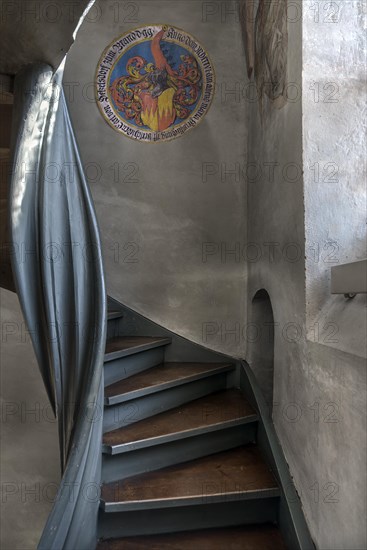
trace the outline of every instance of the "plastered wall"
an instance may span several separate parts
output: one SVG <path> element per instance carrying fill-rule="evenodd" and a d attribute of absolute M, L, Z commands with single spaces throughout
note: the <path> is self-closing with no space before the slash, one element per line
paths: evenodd
<path fill-rule="evenodd" d="M 348 156 L 340 150 L 340 143 L 347 140 L 350 124 L 348 110 L 354 93 L 358 107 L 360 85 L 348 76 L 348 101 L 339 103 L 336 110 L 328 112 L 312 103 L 310 82 L 319 80 L 322 88 L 325 76 L 324 67 L 331 67 L 333 57 L 346 60 L 348 56 L 357 57 L 358 41 L 353 33 L 346 32 L 341 42 L 325 41 L 326 29 L 317 31 L 318 39 L 309 39 L 316 31 L 314 19 L 309 16 L 310 2 L 297 3 L 301 17 L 295 17 L 296 11 L 289 12 L 288 80 L 290 95 L 284 108 L 280 110 L 273 109 L 268 102 L 262 122 L 258 109 L 251 110 L 249 132 L 249 161 L 263 168 L 263 175 L 256 184 L 248 186 L 248 239 L 262 247 L 266 252 L 259 261 L 249 265 L 249 301 L 258 289 L 265 288 L 271 297 L 275 324 L 274 395 L 273 416 L 276 429 L 303 505 L 308 523 L 317 548 L 328 549 L 361 549 L 367 547 L 364 520 L 366 513 L 366 379 L 364 342 L 365 334 L 365 297 L 359 296 L 347 304 L 343 296 L 331 297 L 328 285 L 330 266 L 327 262 L 329 235 L 345 236 L 342 248 L 355 239 L 356 248 L 348 248 L 348 257 L 360 254 L 362 229 L 358 217 L 362 207 L 356 179 L 347 177 L 346 165 L 350 166 L 350 173 L 356 176 L 360 169 L 359 158 L 360 142 L 357 135 L 348 148 L 356 152 Z M 312 150 L 313 163 L 318 162 L 321 167 L 335 155 L 343 157 L 343 179 L 332 188 L 321 181 L 310 190 L 310 156 Z M 347 11 L 344 3 L 336 3 L 342 7 L 344 18 L 332 32 L 337 36 L 342 36 L 344 25 L 349 29 L 351 15 L 357 19 L 357 3 Z M 310 306 L 317 315 L 323 303 L 329 304 L 321 317 L 314 316 L 312 326 L 306 322 Z M 313 6 L 320 9 L 319 16 L 324 19 L 326 12 L 321 1 Z M 264 163 L 277 167 L 272 174 L 264 170 Z M 349 211 L 353 202 L 355 217 Z M 338 69 L 349 69 L 347 62 Z M 320 302 L 320 288 L 325 300 Z M 353 40 L 353 46 L 348 45 L 347 39 Z M 320 255 L 315 257 L 315 250 L 320 250 Z M 348 218 L 348 224 L 343 225 L 344 218 Z M 315 266 L 310 274 L 311 261 Z M 249 307 L 248 320 L 252 319 Z"/>
<path fill-rule="evenodd" d="M 244 54 L 235 2 L 229 2 L 224 14 L 209 2 L 207 7 L 200 1 L 150 1 L 133 2 L 129 10 L 115 11 L 116 2 L 97 2 L 98 20 L 86 19 L 68 56 L 64 82 L 69 105 L 96 206 L 102 236 L 109 294 L 144 315 L 195 341 L 235 355 L 244 355 L 244 345 L 242 339 L 225 335 L 225 330 L 238 330 L 246 308 L 246 261 L 227 261 L 226 252 L 244 240 L 246 233 L 246 189 L 243 184 L 242 169 L 246 162 L 248 105 L 238 100 L 240 86 L 245 85 Z M 113 40 L 129 30 L 150 23 L 167 23 L 183 29 L 197 38 L 208 52 L 215 69 L 217 89 L 210 111 L 198 126 L 183 136 L 170 142 L 147 144 L 128 139 L 112 129 L 102 117 L 94 100 L 93 85 L 96 68 L 102 52 Z"/>
<path fill-rule="evenodd" d="M 1 518 L 0 545 L 4 550 L 36 548 L 48 516 L 55 500 L 60 477 L 60 467 L 57 423 L 54 417 L 46 394 L 33 350 L 31 340 L 21 312 L 19 301 L 16 294 L 7 290 L 0 289 L 1 347 L 0 362 L 1 412 L 1 449 L 0 468 L 2 493 L 0 514 Z"/>
<path fill-rule="evenodd" d="M 367 28 L 365 3 L 352 0 L 332 4 L 325 1 L 318 2 L 313 10 L 311 4 L 306 4 L 303 20 L 303 90 L 303 144 L 305 188 L 306 232 L 308 255 L 306 267 L 307 303 L 307 318 L 310 325 L 314 322 L 323 306 L 330 300 L 330 266 L 366 258 L 366 202 L 367 198 L 365 149 L 366 145 L 365 118 L 366 80 L 365 33 Z"/>
<path fill-rule="evenodd" d="M 315 326 L 322 335 L 322 339 L 330 346 L 362 357 L 366 357 L 366 340 L 360 337 L 366 324 L 365 303 L 361 297 L 347 303 L 342 296 L 330 296 L 330 268 L 335 265 L 356 261 L 365 258 L 367 254 L 366 231 L 366 208 L 367 200 L 365 152 L 366 146 L 365 118 L 366 78 L 365 70 L 366 24 L 365 4 L 356 1 L 349 0 L 333 5 L 319 1 L 316 12 L 310 9 L 304 10 L 303 27 L 303 89 L 308 92 L 303 94 L 303 140 L 307 259 L 306 264 L 306 314 L 309 339 L 314 340 Z M 328 39 L 320 50 L 325 35 Z"/>
<path fill-rule="evenodd" d="M 41 0 L 34 2 L 27 0 L 18 0 L 11 2 L 2 2 L 0 8 L 1 12 L 0 25 L 0 46 L 1 50 L 0 67 L 0 73 L 14 75 L 27 64 L 41 61 L 49 64 L 55 68 L 60 64 L 73 41 L 73 34 L 84 12 L 90 4 L 89 0 L 55 0 L 51 3 L 47 0 Z"/>

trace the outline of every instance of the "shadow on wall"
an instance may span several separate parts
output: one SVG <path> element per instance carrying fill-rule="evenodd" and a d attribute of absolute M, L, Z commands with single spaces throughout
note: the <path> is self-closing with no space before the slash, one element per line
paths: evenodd
<path fill-rule="evenodd" d="M 258 290 L 252 299 L 251 308 L 250 326 L 253 330 L 253 336 L 249 345 L 249 351 L 248 356 L 249 360 L 249 364 L 255 375 L 270 410 L 272 408 L 273 400 L 274 357 L 274 320 L 273 311 L 269 294 L 265 289 Z"/>
<path fill-rule="evenodd" d="M 0 288 L 1 351 L 0 349 L 1 447 L 0 463 L 2 495 L 0 506 L 1 523 L 3 527 L 0 531 L 0 548 L 5 550 L 16 549 L 32 549 L 36 547 L 55 498 L 60 479 L 60 465 L 57 424 L 50 406 L 32 346 L 29 333 L 22 314 L 17 294 Z"/>

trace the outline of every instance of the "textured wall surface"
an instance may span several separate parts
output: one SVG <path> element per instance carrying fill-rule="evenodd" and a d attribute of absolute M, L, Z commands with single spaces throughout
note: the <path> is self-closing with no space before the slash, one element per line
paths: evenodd
<path fill-rule="evenodd" d="M 362 2 L 347 0 L 330 4 L 323 1 L 304 9 L 303 27 L 303 129 L 306 259 L 306 313 L 307 335 L 313 344 L 308 343 L 309 361 L 307 384 L 308 401 L 319 403 L 330 402 L 324 413 L 335 412 L 314 427 L 314 436 L 308 439 L 305 453 L 317 460 L 317 479 L 321 490 L 319 503 L 309 502 L 310 519 L 316 538 L 321 548 L 366 548 L 367 536 L 364 524 L 366 513 L 366 356 L 366 295 L 347 301 L 344 296 L 330 296 L 330 266 L 366 258 L 366 171 L 365 152 L 366 142 L 365 93 L 366 5 Z M 335 489 L 339 492 L 329 496 L 328 492 Z"/>
<path fill-rule="evenodd" d="M 243 182 L 243 170 L 247 139 L 247 103 L 241 101 L 241 92 L 246 82 L 241 34 L 235 3 L 229 1 L 225 12 L 221 13 L 221 3 L 205 6 L 200 2 L 188 1 L 156 1 L 132 2 L 133 8 L 116 10 L 116 2 L 101 2 L 101 19 L 94 24 L 85 20 L 68 57 L 64 81 L 72 118 L 95 202 L 102 235 L 109 294 L 137 311 L 172 330 L 208 346 L 237 355 L 243 355 L 244 341 L 235 334 L 226 334 L 227 329 L 237 331 L 245 314 L 246 278 L 246 261 L 229 253 L 243 241 L 246 231 L 246 191 Z M 179 138 L 165 143 L 146 144 L 131 140 L 117 133 L 104 121 L 94 101 L 93 82 L 98 61 L 104 49 L 118 36 L 131 29 L 147 24 L 160 22 L 178 26 L 196 37 L 210 55 L 216 73 L 217 90 L 210 110 L 198 127 Z"/>
<path fill-rule="evenodd" d="M 75 0 L 71 2 L 67 0 L 15 0 L 11 1 L 1 0 L 0 5 L 0 47 L 1 51 L 0 66 L 0 73 L 15 75 L 25 65 L 36 62 L 45 62 L 56 68 L 60 63 L 73 42 L 73 34 L 85 9 L 90 5 L 90 0 Z M 93 19 L 98 16 L 97 11 L 92 11 L 88 18 Z"/>
<path fill-rule="evenodd" d="M 20 308 L 17 295 L 1 288 L 0 292 L 1 336 L 1 459 L 0 466 L 2 491 L 0 545 L 4 550 L 17 549 L 30 549 L 36 547 L 52 506 L 60 478 L 60 463 L 57 424 L 47 397 L 31 343 Z"/>
<path fill-rule="evenodd" d="M 306 244 L 308 251 L 306 270 L 307 320 L 310 328 L 324 305 L 330 308 L 330 266 L 355 261 L 366 257 L 366 203 L 367 199 L 365 150 L 366 146 L 366 34 L 367 22 L 366 3 L 355 0 L 332 3 L 324 1 L 318 2 L 313 9 L 306 4 L 303 21 L 303 133 L 306 223 Z"/>
<path fill-rule="evenodd" d="M 275 323 L 274 422 L 293 476 L 316 546 L 322 549 L 363 549 L 367 545 L 364 524 L 366 512 L 366 406 L 365 335 L 365 296 L 346 303 L 342 296 L 331 297 L 328 281 L 333 241 L 342 239 L 343 261 L 360 258 L 362 230 L 361 218 L 363 194 L 360 187 L 360 121 L 356 119 L 360 104 L 360 81 L 349 73 L 351 58 L 358 59 L 359 29 L 350 34 L 350 26 L 359 20 L 359 3 L 337 2 L 344 16 L 338 27 L 317 25 L 314 21 L 316 8 L 320 22 L 330 15 L 322 3 L 303 2 L 304 39 L 302 52 L 302 20 L 295 9 L 289 10 L 288 103 L 281 112 L 268 108 L 262 124 L 257 110 L 251 110 L 250 123 L 249 160 L 262 169 L 263 176 L 248 188 L 248 240 L 258 244 L 264 252 L 260 261 L 252 263 L 249 270 L 249 301 L 259 288 L 265 288 L 271 296 Z M 335 74 L 346 74 L 345 100 L 327 111 L 328 106 L 313 102 L 311 82 L 320 81 L 321 91 L 334 58 L 344 59 L 344 63 L 335 65 Z M 333 160 L 336 154 L 340 167 L 340 182 L 331 184 L 323 182 L 325 164 Z M 311 157 L 320 167 L 320 180 L 310 187 Z M 306 324 L 306 309 L 312 312 L 312 323 Z M 302 121 L 305 127 L 302 142 Z M 324 302 L 326 309 L 318 312 Z M 273 166 L 273 173 L 265 170 Z"/>

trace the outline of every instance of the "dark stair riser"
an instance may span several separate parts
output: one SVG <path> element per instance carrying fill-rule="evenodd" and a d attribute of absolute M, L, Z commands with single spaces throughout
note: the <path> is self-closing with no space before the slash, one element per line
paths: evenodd
<path fill-rule="evenodd" d="M 97 550 L 185 550 L 189 549 L 212 550 L 222 550 L 226 549 L 235 550 L 286 550 L 281 534 L 278 528 L 272 524 L 263 524 L 261 525 L 238 526 L 190 531 L 186 531 L 175 533 L 168 533 L 161 535 L 150 535 L 142 537 L 127 537 L 116 539 L 111 539 L 100 542 L 97 547 Z"/>
<path fill-rule="evenodd" d="M 201 434 L 196 436 L 169 442 L 134 451 L 113 455 L 104 454 L 102 461 L 102 480 L 107 483 L 142 473 L 155 470 L 199 458 L 210 454 L 228 450 L 247 443 L 255 442 L 257 422 L 249 422 L 249 423 Z"/>
<path fill-rule="evenodd" d="M 108 313 L 107 334 L 107 339 L 113 338 L 118 336 L 120 333 L 120 325 L 122 321 L 122 314 L 118 312 Z"/>
<path fill-rule="evenodd" d="M 277 522 L 278 497 L 268 497 L 264 496 L 256 499 L 235 501 L 229 499 L 225 502 L 188 506 L 130 512 L 121 512 L 107 513 L 100 509 L 99 524 L 99 537 L 106 538 L 114 538 L 128 536 L 176 532 L 186 530 L 190 530 L 240 525 L 246 525 L 264 523 L 273 523 Z"/>
<path fill-rule="evenodd" d="M 225 389 L 227 386 L 227 374 L 225 372 L 218 374 L 209 376 L 192 382 L 177 386 L 117 405 L 106 406 L 104 412 L 103 431 L 105 432 L 122 427 L 167 410 L 171 409 L 195 399 L 202 397 L 211 393 Z"/>
<path fill-rule="evenodd" d="M 158 347 L 152 349 L 106 362 L 104 366 L 104 383 L 105 387 L 128 377 L 163 363 L 164 361 L 164 347 Z"/>

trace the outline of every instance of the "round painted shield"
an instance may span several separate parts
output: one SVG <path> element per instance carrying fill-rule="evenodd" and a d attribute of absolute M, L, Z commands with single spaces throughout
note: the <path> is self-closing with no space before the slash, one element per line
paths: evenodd
<path fill-rule="evenodd" d="M 175 27 L 164 25 L 151 25 L 132 30 L 117 39 L 104 51 L 98 64 L 96 76 L 96 99 L 102 115 L 115 130 L 133 139 L 145 142 L 156 142 L 170 140 L 180 136 L 197 125 L 207 113 L 214 95 L 215 86 L 213 66 L 206 51 L 193 36 Z"/>

